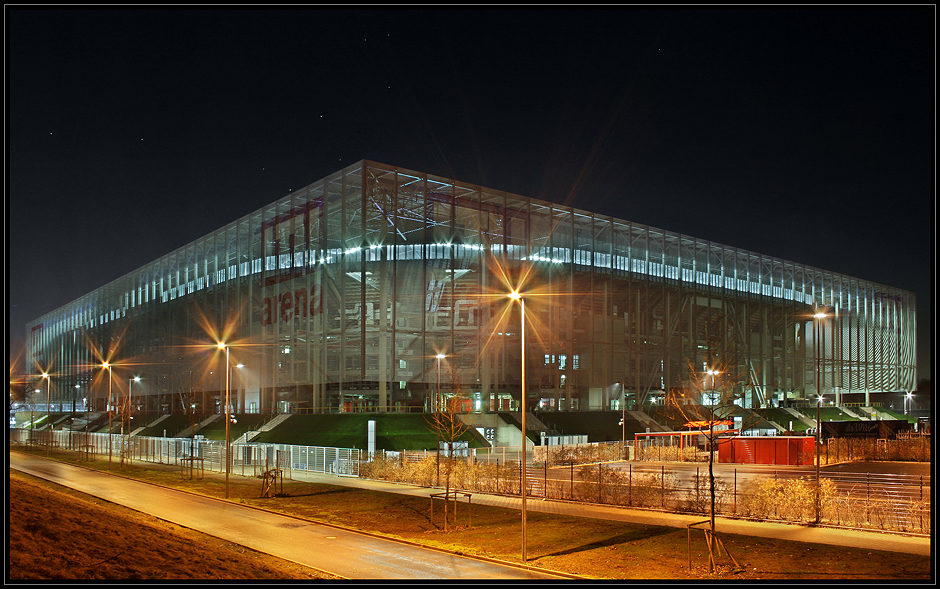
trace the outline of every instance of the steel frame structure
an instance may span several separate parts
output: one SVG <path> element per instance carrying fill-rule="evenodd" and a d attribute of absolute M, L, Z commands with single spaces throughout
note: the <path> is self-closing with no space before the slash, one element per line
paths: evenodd
<path fill-rule="evenodd" d="M 219 360 L 209 352 L 223 337 L 231 345 L 232 361 L 245 367 L 232 374 L 237 412 L 424 410 L 436 382 L 436 354 L 446 354 L 444 390 L 467 397 L 475 411 L 515 410 L 520 400 L 519 318 L 504 295 L 525 276 L 527 320 L 533 329 L 527 355 L 528 404 L 547 410 L 611 409 L 654 402 L 666 391 L 687 386 L 690 367 L 701 367 L 715 356 L 733 356 L 750 377 L 743 392 L 746 407 L 809 397 L 816 392 L 816 364 L 821 366 L 823 394 L 908 390 L 914 388 L 915 298 L 911 292 L 615 218 L 369 161 L 361 161 L 248 215 L 28 324 L 28 362 L 52 373 L 52 390 L 57 402 L 70 402 L 77 393 L 100 409 L 100 361 L 143 376 L 133 392 L 147 410 L 169 411 L 193 402 L 210 411 L 224 386 Z M 819 343 L 813 340 L 813 313 L 826 309 Z M 703 336 L 707 325 L 721 326 L 718 347 Z"/>

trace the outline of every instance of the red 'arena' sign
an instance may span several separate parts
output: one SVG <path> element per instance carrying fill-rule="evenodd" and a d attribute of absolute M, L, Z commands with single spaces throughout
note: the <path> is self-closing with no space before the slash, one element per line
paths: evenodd
<path fill-rule="evenodd" d="M 288 291 L 276 296 L 264 298 L 260 308 L 260 321 L 263 326 L 269 325 L 277 321 L 287 323 L 296 318 L 303 318 L 316 316 L 322 312 L 322 305 L 319 286 L 313 286 L 309 299 L 306 287 L 298 288 L 293 292 Z"/>

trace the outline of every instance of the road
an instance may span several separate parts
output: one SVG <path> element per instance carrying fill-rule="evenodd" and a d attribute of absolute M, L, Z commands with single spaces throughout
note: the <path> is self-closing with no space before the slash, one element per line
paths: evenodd
<path fill-rule="evenodd" d="M 465 557 L 297 519 L 220 500 L 148 484 L 118 476 L 10 451 L 9 466 L 15 469 L 198 531 L 294 562 L 350 579 L 472 579 L 476 580 L 559 579 L 568 577 L 484 560 Z"/>

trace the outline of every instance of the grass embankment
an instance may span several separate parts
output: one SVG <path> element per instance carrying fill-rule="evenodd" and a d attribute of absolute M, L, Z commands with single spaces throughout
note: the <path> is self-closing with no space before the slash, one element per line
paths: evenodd
<path fill-rule="evenodd" d="M 708 573 L 707 550 L 702 532 L 693 535 L 691 570 L 688 565 L 687 530 L 531 512 L 527 516 L 527 552 L 532 565 L 598 579 L 825 579 L 930 580 L 932 557 L 735 535 L 721 535 L 725 547 L 744 568 L 734 572 L 731 561 L 723 552 L 716 574 Z M 475 504 L 470 513 L 465 502 L 459 505 L 455 520 L 452 515 L 447 532 L 443 531 L 442 503 L 435 503 L 433 522 L 430 518 L 430 499 L 328 484 L 284 481 L 281 497 L 261 498 L 261 479 L 234 476 L 230 480 L 230 496 L 233 501 L 291 515 L 455 551 L 518 562 L 522 542 L 519 511 Z M 158 468 L 143 462 L 113 469 L 116 474 L 219 498 L 225 494 L 224 477 L 208 476 L 202 480 L 182 479 L 178 469 Z M 52 456 L 71 463 L 76 460 L 69 452 L 54 452 Z M 107 460 L 80 463 L 91 468 L 107 469 Z"/>
<path fill-rule="evenodd" d="M 201 579 L 254 580 L 301 580 L 334 579 L 334 576 L 149 516 L 11 469 L 8 482 L 8 581 L 171 580 L 184 581 Z"/>
<path fill-rule="evenodd" d="M 368 422 L 373 419 L 376 423 L 376 448 L 390 450 L 420 450 L 437 447 L 437 436 L 431 429 L 426 414 L 359 414 L 328 414 L 293 415 L 268 432 L 263 432 L 250 441 L 254 443 L 268 443 L 366 449 L 368 444 Z M 471 447 L 481 447 L 487 445 L 475 429 L 471 428 L 458 439 L 468 441 Z"/>

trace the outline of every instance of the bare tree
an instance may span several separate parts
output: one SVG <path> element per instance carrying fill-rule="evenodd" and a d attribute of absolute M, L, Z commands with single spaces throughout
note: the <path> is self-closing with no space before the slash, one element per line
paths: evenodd
<path fill-rule="evenodd" d="M 452 394 L 443 399 L 439 397 L 427 419 L 429 429 L 437 434 L 438 440 L 438 462 L 440 458 L 440 442 L 446 443 L 448 448 L 447 457 L 445 463 L 445 506 L 444 515 L 446 523 L 448 500 L 450 489 L 450 480 L 453 467 L 454 443 L 460 439 L 471 427 L 468 422 L 464 420 L 464 405 L 466 401 L 460 381 L 456 374 L 455 368 L 451 367 Z M 440 484 L 439 477 L 439 461 L 438 464 L 438 484 Z"/>
<path fill-rule="evenodd" d="M 689 363 L 687 384 L 683 389 L 668 391 L 665 401 L 675 418 L 692 430 L 699 429 L 699 437 L 704 438 L 708 457 L 708 475 L 710 514 L 708 541 L 710 566 L 713 570 L 715 559 L 715 538 L 716 484 L 714 472 L 715 453 L 722 438 L 735 434 L 734 416 L 742 411 L 738 404 L 753 385 L 747 364 L 739 359 L 735 351 L 724 345 L 718 327 L 721 323 L 720 317 L 710 329 L 706 327 L 704 337 L 707 353 L 704 358 Z M 742 420 L 741 429 L 753 426 L 760 418 L 756 415 L 746 423 Z"/>

